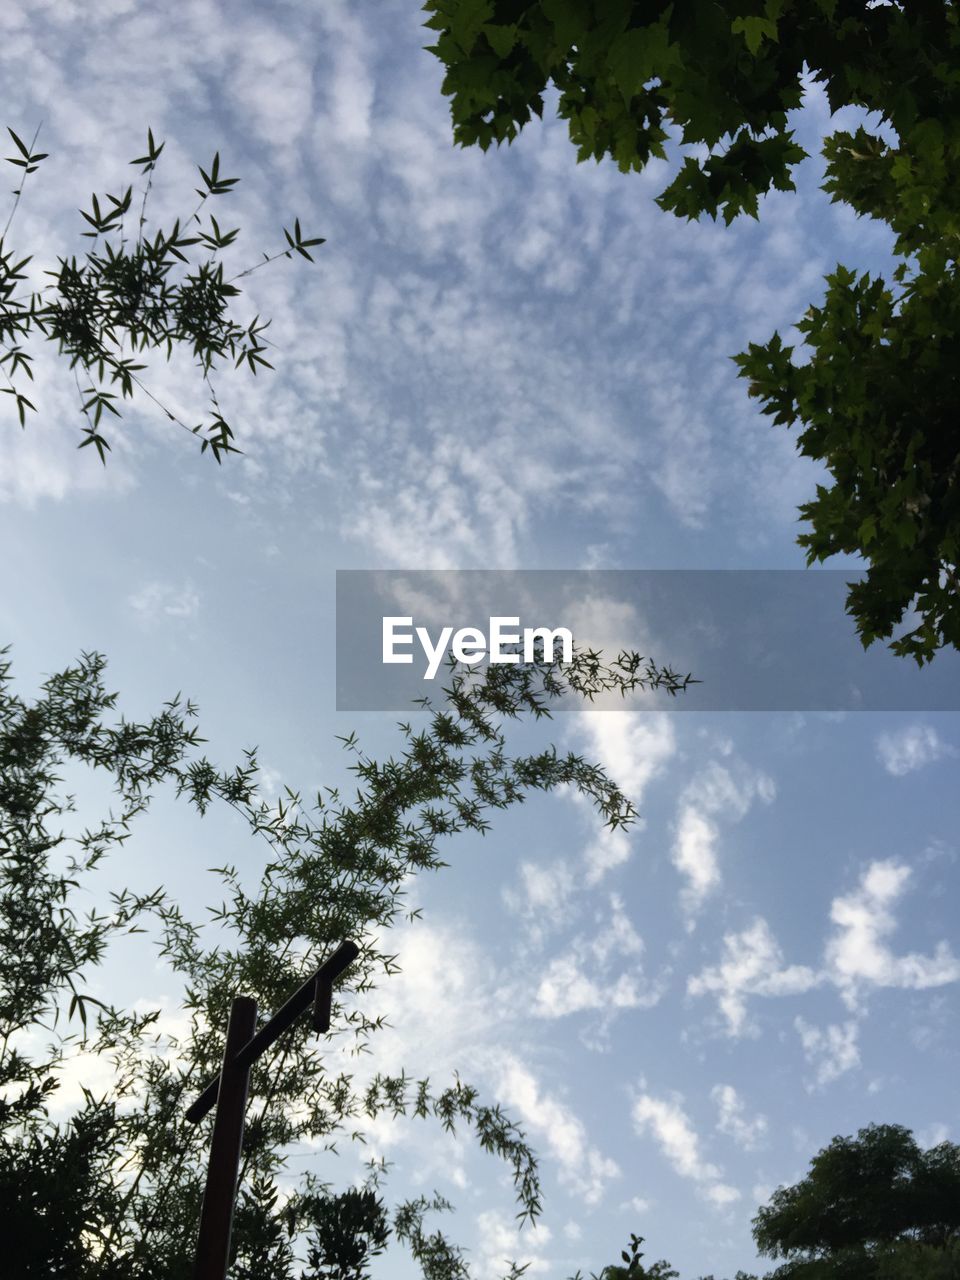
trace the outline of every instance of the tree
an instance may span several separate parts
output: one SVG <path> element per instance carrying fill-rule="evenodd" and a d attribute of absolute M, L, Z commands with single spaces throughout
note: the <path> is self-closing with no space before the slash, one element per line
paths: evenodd
<path fill-rule="evenodd" d="M 195 707 L 176 698 L 144 723 L 113 719 L 117 698 L 104 686 L 104 659 L 94 654 L 48 680 L 33 703 L 14 694 L 8 662 L 0 666 L 0 1236 L 19 1276 L 71 1275 L 79 1280 L 175 1280 L 189 1277 L 210 1124 L 185 1123 L 185 1106 L 218 1069 L 226 1014 L 235 993 L 253 994 L 264 1009 L 276 1008 L 335 944 L 351 936 L 362 952 L 343 980 L 356 1005 L 334 1007 L 334 1025 L 351 1031 L 355 1052 L 367 1051 L 382 1021 L 363 1012 L 363 995 L 398 968 L 378 937 L 404 914 L 404 884 L 409 874 L 441 868 L 439 844 L 461 831 L 486 832 L 492 812 L 562 785 L 574 788 L 615 828 L 633 821 L 633 805 L 599 766 L 552 748 L 517 758 L 506 753 L 505 726 L 522 715 L 545 716 L 556 696 L 653 686 L 680 693 L 689 680 L 625 652 L 609 664 L 593 653 L 576 653 L 571 664 L 494 665 L 484 675 L 454 670 L 442 706 L 428 706 L 422 726 L 400 725 L 400 755 L 378 763 L 362 753 L 353 734 L 344 741 L 359 787 L 351 802 L 327 788 L 310 800 L 288 789 L 274 806 L 258 795 L 256 754 L 223 771 L 201 754 Z M 366 1186 L 338 1191 L 308 1175 L 282 1198 L 279 1183 L 290 1143 L 309 1138 L 334 1151 L 337 1137 L 357 1137 L 356 1119 L 389 1111 L 470 1129 L 484 1149 L 506 1161 L 513 1177 L 521 1219 L 535 1219 L 541 1204 L 536 1158 L 518 1127 L 459 1077 L 445 1085 L 377 1073 L 361 1087 L 348 1072 L 328 1073 L 305 1024 L 298 1025 L 254 1071 L 235 1228 L 234 1276 L 260 1280 L 361 1280 L 390 1235 L 408 1246 L 429 1280 L 468 1275 L 460 1249 L 424 1226 L 427 1216 L 450 1207 L 440 1195 L 400 1203 L 389 1216 L 381 1196 L 387 1167 L 371 1164 Z M 202 815 L 215 803 L 238 813 L 267 855 L 257 884 L 250 885 L 234 866 L 214 868 L 223 900 L 204 921 L 192 921 L 161 887 L 139 894 L 122 887 L 82 916 L 107 859 L 120 855 L 159 786 L 170 788 Z M 140 933 L 151 939 L 183 988 L 184 1032 L 176 1037 L 158 1032 L 159 1008 L 134 1011 L 95 997 L 88 985 L 90 971 Z M 80 1049 L 110 1062 L 115 1082 L 104 1097 L 87 1091 L 84 1105 L 65 1123 L 53 1124 L 48 1111 L 69 1057 Z M 112 812 L 89 821 L 63 791 L 62 774 L 83 765 L 110 782 L 116 795 Z M 308 1270 L 294 1273 L 299 1254 Z"/>
<path fill-rule="evenodd" d="M 19 182 L 0 242 L 0 371 L 7 385 L 0 390 L 12 397 L 22 427 L 35 407 L 22 388 L 34 378 L 29 343 L 38 336 L 54 343 L 75 372 L 84 435 L 79 447 L 93 445 L 103 463 L 110 448 L 103 423 L 121 416 L 117 403 L 139 391 L 155 402 L 170 421 L 201 438 L 201 453 L 209 448 L 216 461 L 237 450 L 232 429 L 223 416 L 212 379 L 218 360 L 228 359 L 252 372 L 272 367 L 265 356 L 267 322 L 258 317 L 242 326 L 230 310 L 240 291 L 236 283 L 267 263 L 295 253 L 313 262 L 309 249 L 325 240 L 305 237 L 296 218 L 292 230 L 284 229 L 285 246 L 252 266 L 226 277 L 222 252 L 236 241 L 240 228 L 223 228 L 211 213 L 206 228 L 202 219 L 207 200 L 228 195 L 239 180 L 222 175 L 218 152 L 207 170 L 199 168 L 201 185 L 194 210 L 151 237 L 148 233 L 148 209 L 154 174 L 164 146 L 149 129 L 146 152 L 129 163 L 138 167 L 143 185 L 136 198 L 130 184 L 116 194 L 92 195 L 89 210 L 80 210 L 87 227 L 81 234 L 93 243 L 81 257 L 59 257 L 57 269 L 44 272 L 53 282 L 22 293 L 32 255 L 20 258 L 5 242 L 28 179 L 48 156 L 36 150 L 38 129 L 29 146 L 9 128 L 16 152 L 6 160 L 18 170 Z M 191 351 L 209 395 L 211 421 L 190 426 L 152 394 L 140 376 L 146 367 L 137 357 L 146 350 L 165 351 L 168 361 L 176 348 Z M 206 255 L 192 263 L 191 251 Z"/>
<path fill-rule="evenodd" d="M 924 1152 L 908 1129 L 895 1125 L 871 1125 L 860 1130 L 857 1137 L 837 1137 L 812 1160 L 809 1175 L 795 1186 L 778 1189 L 767 1206 L 760 1209 L 754 1220 L 754 1236 L 760 1253 L 785 1260 L 768 1280 L 889 1280 L 909 1276 L 956 1280 L 960 1273 L 960 1146 L 946 1141 Z"/>
<path fill-rule="evenodd" d="M 799 510 L 811 528 L 798 537 L 810 564 L 838 553 L 861 553 L 868 565 L 864 581 L 851 586 L 846 604 L 864 644 L 892 636 L 912 606 L 920 620 L 890 646 L 923 664 L 943 645 L 960 646 L 960 424 L 960 307 L 956 255 L 960 211 L 959 16 L 952 0 L 877 4 L 870 0 L 556 0 L 426 0 L 427 26 L 437 33 L 431 49 L 445 65 L 455 141 L 464 146 L 511 142 L 533 115 L 542 115 L 544 90 L 552 83 L 579 160 L 613 158 L 624 172 L 643 169 L 651 157 L 682 156 L 679 171 L 657 200 L 661 207 L 685 218 L 757 216 L 761 194 L 795 189 L 791 170 L 805 157 L 790 128 L 789 113 L 803 104 L 805 76 L 824 86 L 831 111 L 859 106 L 878 123 L 833 133 L 825 142 L 826 188 L 833 199 L 891 227 L 899 260 L 890 282 L 841 267 L 828 277 L 826 297 L 799 324 L 811 358 L 798 364 L 777 335 L 736 357 L 741 375 L 776 425 L 801 424 L 799 451 L 823 463 L 833 479 Z"/>

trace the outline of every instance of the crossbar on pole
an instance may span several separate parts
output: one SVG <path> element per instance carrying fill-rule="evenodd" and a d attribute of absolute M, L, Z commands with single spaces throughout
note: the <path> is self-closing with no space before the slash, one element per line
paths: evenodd
<path fill-rule="evenodd" d="M 329 1000 L 321 995 L 322 988 L 330 989 L 333 981 L 359 954 L 359 949 L 353 941 L 345 941 L 333 954 L 285 1003 L 261 1029 L 235 1049 L 231 1060 L 239 1067 L 248 1068 L 311 1004 L 315 1004 L 315 1030 L 326 1031 L 329 1026 L 318 1025 L 324 1005 L 329 1009 Z M 186 1118 L 193 1123 L 198 1123 L 216 1103 L 223 1073 L 222 1069 L 186 1111 Z"/>

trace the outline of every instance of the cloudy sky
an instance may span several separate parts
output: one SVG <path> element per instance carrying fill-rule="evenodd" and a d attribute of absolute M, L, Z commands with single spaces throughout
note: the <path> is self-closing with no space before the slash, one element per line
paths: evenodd
<path fill-rule="evenodd" d="M 624 177 L 611 166 L 577 166 L 563 127 L 547 118 L 507 151 L 456 151 L 416 3 L 221 3 L 187 0 L 173 11 L 139 0 L 11 0 L 0 11 L 6 123 L 49 153 L 12 223 L 10 242 L 44 267 L 80 248 L 78 206 L 129 181 L 149 125 L 167 143 L 150 205 L 157 220 L 180 211 L 213 151 L 240 184 L 228 205 L 238 270 L 282 244 L 280 228 L 299 216 L 307 234 L 327 237 L 314 265 L 283 261 L 251 278 L 242 309 L 272 316 L 275 374 L 222 376 L 217 390 L 245 454 L 218 467 L 158 412 L 128 413 L 106 470 L 79 441 L 76 391 L 69 374 L 44 355 L 25 431 L 8 411 L 0 429 L 0 607 L 22 693 L 87 648 L 104 651 L 127 713 L 144 715 L 179 688 L 199 702 L 211 754 L 225 762 L 256 741 L 271 778 L 310 790 L 343 774 L 334 734 L 356 728 L 373 755 L 394 746 L 391 715 L 335 713 L 333 658 L 334 574 L 337 568 L 800 568 L 794 508 L 812 493 L 818 472 L 755 412 L 728 356 L 798 320 L 834 263 L 882 267 L 888 240 L 819 194 L 817 160 L 801 167 L 798 195 L 766 199 L 759 223 L 684 225 L 655 207 L 667 166 Z M 604 762 L 643 815 L 631 835 L 610 836 L 571 798 L 536 801 L 447 852 L 451 867 L 413 890 L 424 916 L 395 939 L 405 973 L 379 995 L 395 1027 L 382 1035 L 381 1063 L 442 1077 L 458 1069 L 522 1123 L 541 1156 L 547 1200 L 540 1228 L 515 1236 L 511 1190 L 489 1159 L 411 1123 L 377 1127 L 369 1147 L 395 1162 L 395 1189 L 442 1191 L 459 1206 L 452 1232 L 472 1249 L 479 1276 L 493 1275 L 509 1254 L 558 1279 L 612 1261 L 632 1230 L 688 1277 L 755 1267 L 748 1223 L 773 1188 L 797 1179 L 821 1145 L 870 1121 L 905 1123 L 927 1142 L 960 1138 L 956 1093 L 959 950 L 956 928 L 959 724 L 947 713 L 828 714 L 577 713 L 553 725 L 557 739 Z M 130 874 L 152 880 L 161 863 L 172 887 L 197 906 L 211 886 L 203 871 L 236 834 L 159 807 L 143 827 Z M 150 389 L 193 421 L 204 400 L 189 365 L 151 368 Z M 797 127 L 810 152 L 830 122 L 815 90 Z M 176 1002 L 160 969 L 140 976 L 142 998 Z M 260 851 L 243 845 L 230 859 L 253 868 Z"/>

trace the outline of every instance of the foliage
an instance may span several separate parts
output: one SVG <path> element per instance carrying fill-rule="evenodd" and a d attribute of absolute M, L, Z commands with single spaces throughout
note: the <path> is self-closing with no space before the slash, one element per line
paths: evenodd
<path fill-rule="evenodd" d="M 891 1280 L 900 1276 L 960 1276 L 960 1146 L 946 1141 L 924 1152 L 908 1129 L 895 1125 L 871 1125 L 860 1130 L 857 1137 L 837 1137 L 813 1159 L 808 1177 L 793 1187 L 779 1189 L 754 1218 L 754 1237 L 762 1255 L 787 1259 L 772 1275 L 777 1280 Z"/>
<path fill-rule="evenodd" d="M 742 1270 L 738 1270 L 733 1280 L 757 1280 L 757 1277 L 750 1275 Z M 712 1273 L 711 1275 L 700 1277 L 699 1280 L 714 1280 Z"/>
<path fill-rule="evenodd" d="M 806 424 L 797 439 L 801 453 L 826 462 L 836 483 L 817 486 L 817 497 L 799 508 L 812 529 L 798 537 L 810 560 L 822 561 L 835 554 L 863 552 L 871 562 L 865 579 L 850 586 L 847 608 L 856 619 L 864 645 L 893 634 L 910 607 L 918 614 L 917 625 L 891 642 L 893 652 L 927 662 L 945 643 L 960 648 L 960 600 L 956 570 L 960 554 L 960 436 L 956 423 L 960 353 L 960 291 L 952 269 L 943 276 L 918 275 L 896 298 L 883 281 L 839 267 L 828 278 L 823 306 L 811 307 L 798 326 L 814 358 L 799 366 L 776 334 L 766 346 L 753 345 L 736 360 L 774 424 Z"/>
<path fill-rule="evenodd" d="M 29 293 L 19 292 L 33 255 L 20 258 L 5 242 L 28 178 L 48 156 L 35 150 L 37 134 L 29 145 L 8 128 L 17 153 L 7 159 L 21 174 L 0 243 L 0 368 L 7 385 L 0 390 L 13 398 L 21 427 L 35 407 L 22 388 L 33 376 L 29 343 L 39 335 L 55 344 L 74 371 L 84 425 L 80 447 L 93 445 L 104 464 L 110 447 L 102 423 L 121 416 L 117 401 L 133 397 L 136 388 L 156 402 L 170 420 L 201 438 L 201 453 L 209 448 L 216 461 L 237 449 L 230 426 L 223 417 L 212 380 L 217 361 L 227 359 L 255 374 L 268 363 L 264 333 L 269 322 L 256 317 L 246 326 L 234 319 L 231 307 L 240 290 L 235 282 L 272 260 L 297 254 L 313 262 L 309 249 L 325 240 L 303 236 L 298 218 L 291 231 L 284 229 L 286 246 L 247 269 L 226 277 L 222 252 L 236 241 L 240 228 L 223 228 L 212 213 L 206 226 L 202 218 L 208 200 L 230 194 L 239 179 L 223 176 L 218 152 L 207 170 L 199 167 L 198 203 L 190 214 L 149 236 L 147 211 L 155 171 L 165 144 L 156 142 L 150 129 L 145 153 L 132 161 L 145 183 L 136 201 L 130 184 L 116 194 L 92 195 L 89 210 L 80 210 L 87 227 L 81 234 L 93 242 L 83 256 L 59 257 L 57 269 L 44 271 L 53 282 Z M 175 349 L 190 350 L 200 370 L 210 398 L 211 422 L 190 426 L 152 394 L 140 377 L 147 366 L 137 359 L 146 350 L 165 352 L 169 361 Z"/>
<path fill-rule="evenodd" d="M 643 1255 L 639 1247 L 643 1242 L 644 1238 L 631 1232 L 629 1240 L 629 1248 L 621 1251 L 620 1262 L 606 1266 L 599 1274 L 591 1273 L 591 1280 L 676 1280 L 678 1274 L 666 1260 L 659 1260 L 646 1267 L 641 1261 Z M 582 1280 L 579 1272 L 571 1280 Z"/>
<path fill-rule="evenodd" d="M 389 1235 L 389 1229 L 383 1204 L 371 1187 L 360 1190 L 352 1188 L 338 1195 L 327 1195 L 316 1198 L 312 1210 L 312 1233 L 307 1258 L 309 1280 L 361 1280 L 367 1273 L 368 1259 L 381 1254 L 385 1249 Z"/>
<path fill-rule="evenodd" d="M 877 1252 L 877 1280 L 956 1280 L 960 1273 L 960 1245 L 954 1242 L 942 1248 L 912 1241 L 904 1241 Z"/>
<path fill-rule="evenodd" d="M 85 1236 L 103 1216 L 117 1213 L 120 1206 L 109 1175 L 109 1165 L 116 1152 L 113 1139 L 114 1115 L 110 1105 L 89 1097 L 87 1107 L 66 1126 L 49 1126 L 44 1133 L 32 1126 L 12 1141 L 6 1132 L 0 1134 L 0 1213 L 4 1228 L 4 1257 L 10 1274 L 29 1280 L 46 1280 L 50 1276 L 82 1275 L 89 1255 Z"/>
<path fill-rule="evenodd" d="M 613 828 L 635 818 L 631 802 L 596 764 L 551 748 L 514 758 L 506 752 L 505 726 L 522 716 L 548 716 L 555 697 L 653 685 L 679 693 L 689 680 L 628 653 L 607 664 L 595 653 L 578 653 L 569 665 L 490 666 L 486 675 L 454 670 L 442 706 L 427 706 L 422 726 L 402 725 L 399 755 L 378 763 L 345 739 L 359 789 L 350 801 L 328 788 L 309 800 L 289 790 L 272 806 L 258 795 L 256 753 L 224 771 L 201 755 L 195 708 L 176 697 L 148 721 L 113 720 L 117 698 L 104 686 L 104 659 L 94 654 L 47 680 L 33 703 L 14 694 L 8 663 L 0 665 L 0 1191 L 0 1230 L 23 1275 L 69 1274 L 79 1280 L 188 1280 L 211 1121 L 195 1127 L 184 1120 L 185 1107 L 219 1068 L 223 1029 L 232 997 L 242 991 L 273 1011 L 345 937 L 357 941 L 362 953 L 341 980 L 332 1023 L 362 1053 L 383 1021 L 364 1012 L 364 995 L 398 968 L 381 937 L 404 911 L 405 882 L 411 874 L 441 868 L 440 841 L 463 831 L 486 832 L 492 812 L 521 802 L 529 793 L 569 786 L 585 797 Z M 457 1246 L 424 1228 L 425 1216 L 446 1207 L 440 1196 L 398 1205 L 389 1223 L 378 1192 L 386 1168 L 372 1166 L 366 1186 L 338 1193 L 308 1177 L 279 1189 L 289 1145 L 306 1139 L 333 1152 L 340 1137 L 358 1138 L 361 1117 L 406 1114 L 474 1133 L 482 1148 L 504 1160 L 513 1177 L 521 1221 L 534 1219 L 542 1207 L 537 1162 L 521 1130 L 459 1077 L 442 1087 L 406 1076 L 376 1073 L 361 1086 L 350 1073 L 328 1070 L 303 1019 L 254 1067 L 235 1227 L 234 1276 L 287 1280 L 305 1252 L 312 1280 L 360 1280 L 389 1233 L 408 1245 L 429 1280 L 467 1275 Z M 224 803 L 238 814 L 268 854 L 254 885 L 232 865 L 214 869 L 224 898 L 205 921 L 192 921 L 164 890 L 97 889 L 109 858 L 121 853 L 160 786 L 166 786 L 200 813 Z M 109 949 L 117 961 L 151 941 L 183 987 L 181 1031 L 159 1030 L 160 1008 L 128 1010 L 94 995 L 88 983 Z M 106 1098 L 90 1094 L 69 1121 L 57 1126 L 48 1115 L 68 1063 L 80 1051 L 109 1062 L 115 1080 Z M 79 773 L 86 787 L 91 771 L 115 792 L 112 812 L 84 826 L 63 783 Z"/>
<path fill-rule="evenodd" d="M 897 653 L 927 662 L 942 645 L 960 645 L 960 535 L 958 390 L 960 307 L 956 248 L 960 225 L 960 31 L 956 5 L 947 0 L 878 5 L 870 0 L 667 0 L 426 0 L 427 24 L 437 35 L 431 49 L 443 63 L 456 141 L 465 146 L 509 142 L 542 107 L 550 83 L 580 159 L 612 157 L 625 172 L 680 153 L 680 169 L 657 200 L 661 207 L 686 218 L 756 216 L 764 192 L 794 189 L 793 168 L 805 157 L 790 128 L 790 112 L 802 105 L 807 77 L 823 87 L 832 113 L 851 106 L 869 113 L 869 125 L 837 130 L 825 141 L 826 183 L 830 197 L 890 226 L 899 260 L 890 283 L 840 267 L 828 279 L 826 298 L 799 325 L 811 358 L 799 365 L 777 335 L 736 358 L 741 372 L 776 425 L 805 424 L 798 441 L 801 451 L 824 464 L 832 480 L 799 510 L 811 529 L 799 538 L 811 563 L 838 553 L 860 553 L 868 563 L 865 581 L 850 589 L 847 604 L 864 644 L 892 636 L 912 607 L 920 621 L 891 645 Z"/>
<path fill-rule="evenodd" d="M 741 210 L 756 214 L 758 196 L 770 188 L 792 189 L 790 170 L 804 155 L 787 126 L 787 112 L 801 104 L 805 33 L 812 45 L 833 25 L 836 0 L 797 4 L 782 0 L 756 6 L 688 0 L 639 4 L 620 0 L 426 0 L 427 27 L 438 33 L 431 49 L 446 66 L 443 92 L 450 96 L 454 138 L 462 146 L 510 142 L 534 114 L 542 116 L 545 92 L 550 82 L 557 88 L 557 115 L 566 122 L 580 161 L 612 157 L 623 172 L 642 170 L 651 158 L 665 159 L 667 139 L 678 133 L 683 147 L 711 150 L 705 160 L 691 154 L 658 202 L 687 217 L 706 211 L 730 222 Z"/>
<path fill-rule="evenodd" d="M 755 1276 L 748 1274 L 741 1270 L 738 1270 L 733 1280 L 758 1280 Z M 705 1277 L 700 1277 L 700 1280 L 715 1280 L 711 1274 Z"/>

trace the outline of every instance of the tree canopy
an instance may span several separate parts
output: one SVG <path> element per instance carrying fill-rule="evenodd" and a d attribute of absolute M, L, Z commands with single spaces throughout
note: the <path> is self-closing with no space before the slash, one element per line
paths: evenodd
<path fill-rule="evenodd" d="M 777 1280 L 879 1280 L 903 1276 L 954 1278 L 960 1274 L 960 1146 L 948 1141 L 923 1151 L 909 1130 L 899 1125 L 874 1124 L 860 1130 L 857 1137 L 837 1137 L 814 1158 L 807 1177 L 792 1187 L 780 1188 L 754 1218 L 754 1237 L 761 1254 L 786 1260 L 771 1276 Z"/>
<path fill-rule="evenodd" d="M 810 527 L 798 539 L 811 563 L 838 553 L 860 553 L 869 564 L 864 581 L 851 587 L 847 605 L 864 644 L 891 637 L 894 650 L 923 663 L 945 644 L 960 646 L 957 564 L 960 559 L 960 300 L 955 256 L 960 223 L 960 35 L 956 5 L 946 0 L 877 4 L 870 0 L 550 0 L 426 0 L 427 26 L 436 34 L 431 49 L 444 64 L 455 141 L 464 146 L 508 142 L 542 109 L 549 84 L 580 160 L 612 158 L 624 172 L 643 169 L 652 158 L 679 159 L 678 171 L 657 199 L 661 207 L 683 218 L 757 216 L 765 192 L 795 190 L 793 169 L 806 155 L 794 138 L 790 113 L 801 106 L 808 81 L 823 86 L 832 113 L 851 106 L 867 113 L 858 128 L 837 130 L 825 140 L 826 188 L 832 198 L 891 227 L 899 260 L 889 281 L 840 266 L 828 279 L 825 299 L 799 322 L 809 359 L 800 358 L 776 335 L 735 358 L 750 390 L 776 425 L 799 425 L 798 450 L 823 464 L 831 478 L 799 512 Z"/>

